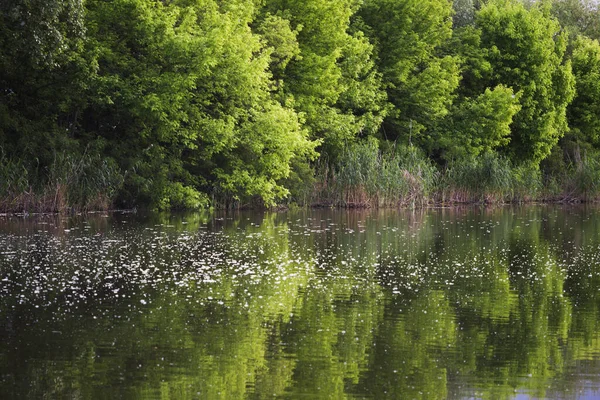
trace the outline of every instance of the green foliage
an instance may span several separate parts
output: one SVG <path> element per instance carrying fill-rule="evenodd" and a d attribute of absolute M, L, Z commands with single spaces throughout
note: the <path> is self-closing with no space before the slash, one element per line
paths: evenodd
<path fill-rule="evenodd" d="M 568 30 L 570 34 L 577 35 L 581 34 L 593 39 L 600 40 L 600 12 L 597 1 L 593 0 L 552 0 L 552 12 L 564 28 Z"/>
<path fill-rule="evenodd" d="M 544 188 L 542 174 L 539 167 L 531 164 L 521 163 L 514 167 L 513 166 L 512 175 L 512 197 L 511 201 L 518 202 L 529 201 L 537 199 L 541 195 Z"/>
<path fill-rule="evenodd" d="M 229 161 L 225 163 L 227 169 L 223 168 L 216 168 L 216 175 L 223 189 L 237 196 L 260 196 L 266 205 L 274 205 L 276 200 L 284 198 L 289 194 L 288 190 L 278 183 L 282 180 L 289 177 L 291 170 L 291 162 L 294 158 L 313 157 L 315 144 L 306 140 L 305 131 L 301 130 L 299 122 L 295 113 L 272 102 L 270 110 L 263 110 L 255 115 L 253 119 L 242 126 L 238 151 L 237 155 L 227 154 Z"/>
<path fill-rule="evenodd" d="M 323 163 L 323 159 L 319 159 L 314 163 L 310 163 L 306 160 L 300 159 L 293 159 L 291 165 L 290 175 L 281 183 L 290 191 L 289 195 L 286 199 L 286 204 L 290 207 L 307 206 L 311 205 L 313 193 L 318 179 L 322 182 L 326 180 L 320 180 L 321 176 L 317 177 L 317 173 L 320 169 L 313 164 Z"/>
<path fill-rule="evenodd" d="M 82 2 L 20 2 L 2 5 L 0 42 L 6 43 L 1 58 L 0 143 L 9 153 L 25 158 L 35 154 L 38 169 L 49 168 L 56 161 L 54 153 L 75 152 L 100 139 L 105 156 L 117 160 L 126 181 L 120 196 L 122 205 L 141 204 L 156 208 L 175 207 L 203 203 L 207 193 L 216 190 L 236 198 L 257 196 L 270 205 L 286 196 L 288 190 L 279 183 L 290 174 L 290 164 L 295 158 L 310 159 L 318 142 L 310 142 L 299 117 L 287 101 L 274 92 L 288 63 L 299 56 L 299 48 L 288 21 L 280 17 L 267 16 L 254 34 L 250 28 L 257 11 L 252 3 L 234 1 L 222 2 L 131 0 L 91 1 Z M 180 199 L 189 195 L 189 203 Z M 17 36 L 23 43 L 12 41 Z"/>
<path fill-rule="evenodd" d="M 373 59 L 373 46 L 362 31 L 358 31 L 348 38 L 345 45 L 342 49 L 339 65 L 342 73 L 341 83 L 344 89 L 340 94 L 336 107 L 346 114 L 354 116 L 357 136 L 362 138 L 373 135 L 378 132 L 384 118 L 389 114 L 391 106 L 387 101 L 387 97 L 383 87 L 382 78 Z"/>
<path fill-rule="evenodd" d="M 600 45 L 597 40 L 594 40 L 581 36 L 574 41 L 574 48 L 572 56 L 572 66 L 576 84 L 576 95 L 567 111 L 568 118 L 571 130 L 570 136 L 579 141 L 590 143 L 597 147 L 600 146 Z"/>
<path fill-rule="evenodd" d="M 499 85 L 492 90 L 486 89 L 484 93 L 474 98 L 467 98 L 457 105 L 449 118 L 449 130 L 442 133 L 437 145 L 446 151 L 445 158 L 459 160 L 466 157 L 477 156 L 481 153 L 487 153 L 505 146 L 510 142 L 511 126 L 514 117 L 520 110 L 519 100 L 510 88 Z"/>
<path fill-rule="evenodd" d="M 360 15 L 369 28 L 369 37 L 375 43 L 379 60 L 378 64 L 383 76 L 390 101 L 394 107 L 391 117 L 386 122 L 386 137 L 392 140 L 399 138 L 404 144 L 413 141 L 426 148 L 434 147 L 429 135 L 433 124 L 447 114 L 459 81 L 459 67 L 457 57 L 440 55 L 441 46 L 452 36 L 452 4 L 445 0 L 429 0 L 425 1 L 409 0 L 367 0 L 361 8 Z"/>
<path fill-rule="evenodd" d="M 566 108 L 574 96 L 574 80 L 569 62 L 563 62 L 566 46 L 566 35 L 561 33 L 559 23 L 551 17 L 543 4 L 535 5 L 528 9 L 518 0 L 495 0 L 486 3 L 476 15 L 476 25 L 481 31 L 481 45 L 487 59 L 492 67 L 491 71 L 482 74 L 483 84 L 492 87 L 501 84 L 512 88 L 519 97 L 521 109 L 515 116 L 512 131 L 509 152 L 514 161 L 529 161 L 537 164 L 550 154 L 552 148 L 567 131 Z"/>
<path fill-rule="evenodd" d="M 219 7 L 216 2 L 191 3 L 177 2 L 166 4 L 159 2 L 122 0 L 109 3 L 89 4 L 91 25 L 98 28 L 92 32 L 99 48 L 98 89 L 109 96 L 91 112 L 103 115 L 110 114 L 121 135 L 115 136 L 115 126 L 107 126 L 98 133 L 107 138 L 123 143 L 119 159 L 124 160 L 141 178 L 131 180 L 133 192 L 147 192 L 152 207 L 181 206 L 179 199 L 172 201 L 173 182 L 194 190 L 216 187 L 232 197 L 260 196 L 268 206 L 286 195 L 288 191 L 277 182 L 289 175 L 291 159 L 311 155 L 316 144 L 308 141 L 295 112 L 274 99 L 271 91 L 272 83 L 268 69 L 272 54 L 280 58 L 279 64 L 287 62 L 291 56 L 282 55 L 281 45 L 276 49 L 264 50 L 262 40 L 247 27 L 255 12 L 252 6 L 239 7 L 226 3 Z M 263 23 L 263 29 L 285 27 L 281 20 L 270 18 Z M 115 12 L 125 17 L 113 19 Z M 272 34 L 266 40 L 275 40 Z M 167 193 L 157 197 L 154 193 Z"/>
<path fill-rule="evenodd" d="M 598 84 L 600 45 L 582 35 L 597 38 L 597 8 L 586 0 L 557 0 L 553 2 L 442 0 L 276 0 L 254 1 L 232 0 L 71 0 L 65 1 L 17 0 L 0 4 L 0 143 L 6 175 L 22 169 L 21 179 L 6 178 L 3 193 L 48 204 L 51 190 L 57 207 L 102 208 L 114 202 L 122 207 L 145 206 L 158 209 L 203 207 L 207 205 L 271 205 L 293 201 L 306 203 L 317 197 L 335 204 L 356 203 L 372 205 L 422 203 L 434 196 L 432 167 L 423 152 L 442 167 L 493 152 L 509 157 L 513 165 L 523 164 L 524 171 L 532 171 L 560 143 L 567 154 L 600 146 Z M 354 188 L 356 200 L 343 200 L 343 188 Z M 422 167 L 407 166 L 408 159 L 420 160 Z M 378 137 L 382 150 L 368 139 Z M 574 33 L 570 43 L 564 30 Z"/>
<path fill-rule="evenodd" d="M 475 0 L 453 0 L 453 4 L 452 4 L 454 13 L 453 18 L 453 29 L 459 28 L 470 25 L 474 24 L 475 8 Z"/>
<path fill-rule="evenodd" d="M 269 71 L 273 74 L 273 77 L 278 86 L 282 86 L 284 73 L 287 66 L 291 60 L 301 58 L 300 53 L 300 47 L 297 38 L 301 25 L 294 31 L 291 27 L 290 21 L 280 16 L 267 13 L 257 27 L 257 31 L 271 51 L 270 55 L 271 59 Z"/>
<path fill-rule="evenodd" d="M 196 210 L 208 207 L 209 200 L 206 194 L 199 192 L 193 188 L 188 186 L 184 186 L 179 182 L 164 184 L 160 199 L 155 204 L 156 210 Z"/>
<path fill-rule="evenodd" d="M 47 167 L 52 161 L 54 152 L 70 150 L 77 127 L 77 116 L 85 102 L 81 90 L 90 78 L 91 70 L 88 60 L 84 59 L 83 48 L 85 42 L 84 7 L 80 0 L 57 1 L 44 1 L 40 0 L 26 1 L 18 0 L 0 3 L 0 145 L 13 158 L 38 159 L 37 167 Z M 31 169 L 32 177 L 37 173 Z"/>
<path fill-rule="evenodd" d="M 48 70 L 59 68 L 69 61 L 80 45 L 85 32 L 84 19 L 84 5 L 82 0 L 16 0 L 0 4 L 0 28 L 2 32 L 0 65 L 3 71 L 9 74 L 3 78 L 9 78 L 20 73 L 19 69 Z"/>
<path fill-rule="evenodd" d="M 296 31 L 300 54 L 288 63 L 283 74 L 283 99 L 293 99 L 293 108 L 303 114 L 310 137 L 314 139 L 323 139 L 322 148 L 335 157 L 346 143 L 353 140 L 359 135 L 370 135 L 376 132 L 382 118 L 386 113 L 385 94 L 381 88 L 382 83 L 372 58 L 372 47 L 360 31 L 351 31 L 351 18 L 356 9 L 354 0 L 337 1 L 325 0 L 295 0 L 291 1 L 271 0 L 265 3 L 264 11 L 267 23 L 271 15 L 277 15 L 290 21 L 290 26 Z"/>

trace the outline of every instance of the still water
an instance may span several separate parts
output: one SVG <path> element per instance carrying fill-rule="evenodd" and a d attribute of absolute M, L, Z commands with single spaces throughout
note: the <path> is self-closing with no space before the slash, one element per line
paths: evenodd
<path fill-rule="evenodd" d="M 459 399 L 600 398 L 600 208 L 586 207 L 527 206 L 521 207 L 432 209 L 421 211 L 308 211 L 219 215 L 107 215 L 64 217 L 0 217 L 0 399 L 195 399 L 288 398 Z"/>

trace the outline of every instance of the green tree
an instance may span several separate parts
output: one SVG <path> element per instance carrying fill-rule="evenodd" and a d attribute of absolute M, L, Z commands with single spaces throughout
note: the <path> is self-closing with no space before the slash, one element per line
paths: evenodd
<path fill-rule="evenodd" d="M 513 117 L 518 113 L 521 107 L 518 98 L 514 95 L 512 89 L 499 85 L 492 90 L 486 89 L 482 95 L 471 98 L 466 98 L 455 107 L 452 112 L 445 130 L 439 140 L 439 146 L 445 151 L 444 158 L 449 159 L 459 159 L 470 156 L 477 156 L 483 153 L 493 151 L 509 144 L 511 131 L 510 126 L 513 121 Z"/>
<path fill-rule="evenodd" d="M 301 26 L 298 26 L 294 31 L 289 20 L 278 15 L 274 15 L 267 13 L 259 23 L 256 30 L 260 35 L 270 49 L 271 60 L 269 69 L 277 86 L 277 89 L 281 90 L 283 85 L 283 80 L 286 68 L 291 60 L 301 58 L 300 53 L 301 52 L 297 37 Z"/>
<path fill-rule="evenodd" d="M 600 145 L 600 45 L 597 40 L 593 40 L 583 36 L 579 36 L 574 42 L 574 47 L 572 58 L 573 72 L 575 76 L 576 86 L 576 95 L 573 101 L 569 107 L 567 113 L 571 131 L 569 136 L 578 142 L 590 143 L 597 147 Z"/>
<path fill-rule="evenodd" d="M 515 115 L 520 109 L 519 100 L 512 89 L 501 84 L 491 88 L 482 78 L 492 71 L 492 65 L 486 58 L 486 51 L 481 46 L 481 30 L 472 25 L 468 25 L 454 30 L 452 39 L 444 46 L 446 52 L 455 56 L 460 60 L 461 84 L 458 89 L 456 97 L 446 117 L 439 122 L 431 134 L 432 139 L 428 151 L 437 155 L 445 161 L 460 161 L 466 157 L 477 156 L 482 153 L 494 151 L 510 143 L 511 125 Z"/>
<path fill-rule="evenodd" d="M 12 156 L 22 157 L 29 161 L 35 158 L 40 164 L 35 167 L 43 169 L 51 162 L 53 151 L 59 148 L 63 150 L 71 145 L 69 141 L 75 131 L 78 105 L 84 101 L 79 95 L 89 73 L 88 62 L 82 58 L 82 48 L 85 38 L 83 3 L 79 0 L 57 1 L 34 0 L 30 1 L 17 0 L 0 3 L 0 145 Z"/>
<path fill-rule="evenodd" d="M 552 13 L 558 19 L 562 26 L 569 30 L 569 32 L 576 35 L 581 34 L 591 38 L 600 40 L 600 10 L 597 1 L 593 0 L 552 0 Z"/>
<path fill-rule="evenodd" d="M 291 161 L 297 157 L 313 156 L 314 144 L 308 141 L 295 111 L 275 99 L 272 92 L 273 84 L 268 69 L 272 52 L 248 26 L 253 20 L 255 9 L 251 2 L 179 1 L 168 3 L 150 0 L 116 0 L 109 2 L 89 1 L 88 6 L 91 46 L 97 57 L 98 75 L 94 88 L 96 102 L 86 115 L 87 129 L 107 140 L 125 169 L 129 172 L 127 186 L 131 199 L 141 199 L 157 208 L 196 207 L 207 201 L 206 194 L 217 191 L 224 198 L 240 200 L 258 196 L 268 205 L 287 195 L 287 190 L 278 182 L 289 175 Z"/>
<path fill-rule="evenodd" d="M 518 0 L 493 0 L 484 5 L 476 15 L 476 25 L 481 31 L 481 46 L 486 58 L 491 66 L 491 70 L 480 74 L 483 86 L 492 87 L 501 84 L 511 88 L 519 96 L 521 109 L 515 116 L 508 151 L 514 160 L 538 163 L 550 154 L 551 150 L 567 130 L 566 109 L 574 94 L 574 81 L 570 63 L 564 59 L 566 47 L 566 35 L 561 32 L 558 22 L 550 16 L 549 10 L 545 3 L 533 5 L 529 10 Z"/>
<path fill-rule="evenodd" d="M 432 143 L 431 132 L 435 122 L 446 116 L 459 82 L 459 70 L 458 57 L 441 55 L 441 46 L 452 37 L 452 4 L 445 0 L 429 0 L 425 1 L 407 0 L 366 0 L 359 14 L 369 28 L 368 33 L 370 38 L 375 44 L 378 56 L 378 65 L 383 75 L 389 98 L 394 107 L 392 114 L 387 120 L 385 126 L 386 138 L 393 140 L 400 137 L 403 142 L 414 141 L 425 147 L 431 147 Z"/>
<path fill-rule="evenodd" d="M 453 4 L 452 4 L 454 12 L 453 19 L 453 27 L 454 29 L 470 25 L 474 23 L 476 1 L 472 0 L 453 0 Z"/>
<path fill-rule="evenodd" d="M 357 4 L 355 0 L 334 1 L 330 0 L 268 0 L 262 12 L 265 16 L 261 26 L 273 21 L 273 16 L 289 21 L 292 30 L 296 35 L 300 52 L 291 57 L 282 73 L 276 72 L 283 80 L 283 100 L 292 102 L 294 108 L 304 116 L 305 125 L 313 139 L 323 139 L 322 149 L 331 156 L 335 156 L 346 142 L 354 140 L 359 135 L 368 135 L 376 132 L 386 112 L 385 93 L 381 88 L 381 78 L 372 59 L 372 47 L 360 30 L 351 28 L 351 17 L 355 14 Z M 280 30 L 279 43 L 285 37 L 290 38 L 287 27 Z"/>

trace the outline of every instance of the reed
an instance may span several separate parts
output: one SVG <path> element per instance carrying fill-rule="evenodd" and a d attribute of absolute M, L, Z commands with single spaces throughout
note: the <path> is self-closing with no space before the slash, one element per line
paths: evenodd
<path fill-rule="evenodd" d="M 579 201 L 597 201 L 600 197 L 600 154 L 589 152 L 583 155 L 577 155 L 566 167 L 566 169 L 557 174 L 547 177 L 547 181 L 553 183 L 554 191 L 546 190 L 546 198 L 549 200 L 566 202 Z M 549 183 L 546 187 L 550 187 Z"/>
<path fill-rule="evenodd" d="M 367 141 L 349 145 L 333 164 L 321 159 L 315 167 L 317 177 L 312 196 L 312 204 L 352 208 L 359 207 L 376 207 L 421 206 L 428 202 L 438 174 L 434 165 L 415 147 L 394 146 L 385 151 L 380 150 L 376 141 Z"/>
<path fill-rule="evenodd" d="M 442 202 L 459 203 L 485 203 L 518 202 L 529 201 L 535 199 L 541 187 L 541 175 L 538 168 L 525 165 L 515 166 L 506 158 L 496 153 L 485 153 L 482 157 L 463 160 L 451 163 L 444 176 L 444 185 L 442 197 Z"/>
<path fill-rule="evenodd" d="M 0 148 L 0 210 L 4 211 L 15 210 L 20 211 L 21 205 L 27 205 L 32 201 L 31 196 L 29 173 L 28 169 L 25 165 L 22 160 L 7 157 L 3 150 Z"/>
<path fill-rule="evenodd" d="M 25 160 L 6 157 L 4 153 L 0 151 L 0 211 L 5 212 L 63 212 L 69 210 L 85 211 L 90 210 L 105 210 L 110 208 L 123 182 L 123 176 L 113 160 L 87 154 L 79 155 L 60 153 L 56 153 L 51 164 L 45 167 L 39 168 L 29 165 Z"/>
<path fill-rule="evenodd" d="M 511 201 L 520 203 L 532 201 L 540 198 L 544 188 L 542 176 L 540 169 L 537 167 L 529 165 L 521 165 L 512 168 L 512 197 Z"/>

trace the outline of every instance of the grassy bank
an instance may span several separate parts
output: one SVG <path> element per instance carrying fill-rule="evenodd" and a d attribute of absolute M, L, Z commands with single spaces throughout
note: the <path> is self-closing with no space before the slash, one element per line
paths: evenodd
<path fill-rule="evenodd" d="M 531 165 L 514 165 L 507 158 L 495 153 L 488 153 L 475 158 L 451 162 L 442 168 L 438 167 L 416 147 L 396 146 L 381 151 L 374 142 L 349 146 L 337 161 L 330 163 L 321 160 L 315 167 L 316 180 L 298 199 L 302 206 L 361 207 L 417 207 L 438 204 L 472 204 L 525 203 L 534 201 L 551 202 L 590 202 L 600 199 L 600 155 L 588 155 L 564 165 L 558 171 L 546 171 Z"/>
<path fill-rule="evenodd" d="M 294 182 L 287 182 L 293 193 L 283 206 L 355 208 L 387 208 L 420 207 L 443 204 L 485 204 L 542 202 L 591 202 L 600 199 L 600 155 L 577 156 L 573 161 L 556 168 L 542 169 L 526 165 L 513 165 L 507 158 L 495 153 L 488 153 L 476 158 L 452 162 L 441 168 L 436 165 L 417 148 L 412 146 L 392 146 L 381 150 L 375 140 L 348 146 L 336 160 L 318 159 L 311 169 L 299 170 Z M 0 213 L 17 212 L 52 212 L 99 211 L 112 209 L 124 184 L 124 174 L 113 161 L 89 155 L 72 155 L 56 154 L 51 164 L 45 167 L 36 166 L 35 161 L 10 158 L 0 152 Z M 210 193 L 214 208 L 262 208 L 262 202 L 256 198 L 223 201 L 217 193 Z M 182 199 L 181 204 L 191 204 L 189 199 Z"/>

